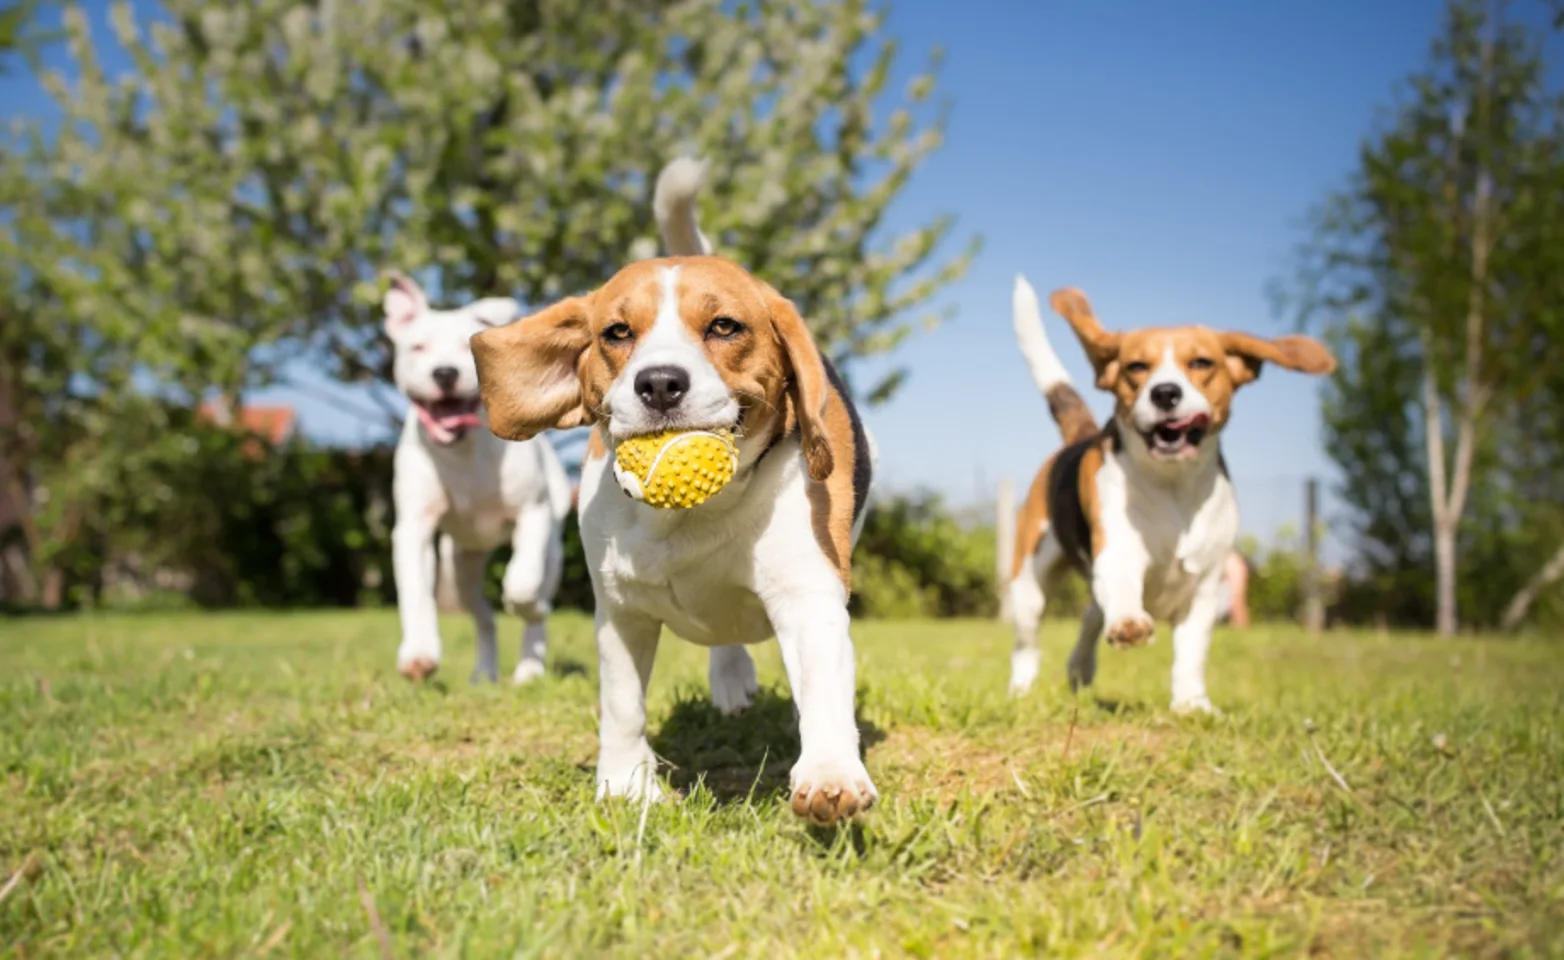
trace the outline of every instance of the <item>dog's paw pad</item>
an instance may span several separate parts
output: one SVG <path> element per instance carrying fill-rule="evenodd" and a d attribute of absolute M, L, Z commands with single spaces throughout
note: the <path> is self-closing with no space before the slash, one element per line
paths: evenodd
<path fill-rule="evenodd" d="M 1115 648 L 1126 648 L 1142 646 L 1150 642 L 1154 636 L 1155 626 L 1153 620 L 1146 614 L 1140 613 L 1120 618 L 1110 625 L 1105 634 L 1106 641 Z"/>
<path fill-rule="evenodd" d="M 794 777 L 791 799 L 791 808 L 795 814 L 816 826 L 828 826 L 846 821 L 867 811 L 876 803 L 877 793 L 860 764 L 860 774 L 855 776 Z"/>
<path fill-rule="evenodd" d="M 439 667 L 438 662 L 432 658 L 426 657 L 416 657 L 398 663 L 398 672 L 407 679 L 414 682 L 423 682 L 435 674 Z"/>

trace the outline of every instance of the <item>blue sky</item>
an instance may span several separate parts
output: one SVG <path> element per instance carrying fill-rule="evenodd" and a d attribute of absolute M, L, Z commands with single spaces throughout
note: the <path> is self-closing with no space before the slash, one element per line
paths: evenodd
<path fill-rule="evenodd" d="M 880 443 L 886 488 L 933 487 L 960 504 L 987 498 L 1001 476 L 1023 487 L 1059 439 L 1010 339 L 1009 300 L 1014 274 L 1024 271 L 1042 293 L 1064 284 L 1083 287 L 1110 328 L 1191 322 L 1268 334 L 1290 332 L 1267 298 L 1267 284 L 1285 274 L 1308 209 L 1342 183 L 1379 110 L 1389 106 L 1399 81 L 1423 62 L 1443 5 L 1433 0 L 1377 0 L 1372 5 L 1334 0 L 1282 4 L 1239 0 L 1094 0 L 1090 2 L 901 0 L 893 4 L 887 29 L 901 42 L 903 73 L 911 73 L 935 45 L 946 52 L 939 89 L 954 105 L 945 145 L 912 180 L 887 223 L 907 227 L 948 211 L 959 216 L 957 240 L 980 233 L 985 244 L 967 277 L 939 295 L 957 316 L 936 331 L 916 336 L 894 357 L 912 376 L 894 402 L 865 416 Z M 1242 394 L 1223 446 L 1245 510 L 1245 530 L 1263 535 L 1299 518 L 1304 477 L 1332 478 L 1320 441 L 1317 381 L 1273 369 Z M 373 408 L 277 389 L 264 397 L 298 403 L 307 432 L 324 439 L 358 442 L 374 434 L 351 410 Z M 0 96 L 11 114 L 45 109 L 30 78 L 0 78 Z M 1050 332 L 1078 383 L 1090 384 L 1084 361 L 1061 321 L 1049 314 Z M 1088 398 L 1102 415 L 1111 404 L 1093 390 Z"/>

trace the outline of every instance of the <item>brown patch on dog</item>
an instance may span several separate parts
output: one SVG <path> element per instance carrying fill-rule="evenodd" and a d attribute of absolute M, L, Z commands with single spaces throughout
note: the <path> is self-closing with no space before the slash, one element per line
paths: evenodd
<path fill-rule="evenodd" d="M 1088 438 L 1099 430 L 1095 420 L 1081 395 L 1070 384 L 1060 383 L 1050 389 L 1046 395 L 1051 414 L 1060 428 L 1065 446 Z"/>
<path fill-rule="evenodd" d="M 1018 513 L 1010 577 L 1012 581 L 1021 574 L 1026 560 L 1034 555 L 1048 526 L 1048 500 L 1049 476 L 1058 454 L 1046 461 L 1034 479 Z"/>
<path fill-rule="evenodd" d="M 1106 536 L 1100 515 L 1100 496 L 1096 482 L 1097 475 L 1104 464 L 1109 447 L 1113 441 L 1105 436 L 1084 453 L 1082 458 L 1078 478 L 1078 495 L 1082 510 L 1088 522 L 1091 533 L 1091 552 L 1094 560 L 1105 548 Z"/>
<path fill-rule="evenodd" d="M 595 428 L 589 433 L 585 454 L 585 459 L 590 460 L 600 459 L 606 457 L 608 453 L 608 448 L 602 434 L 601 426 Z"/>

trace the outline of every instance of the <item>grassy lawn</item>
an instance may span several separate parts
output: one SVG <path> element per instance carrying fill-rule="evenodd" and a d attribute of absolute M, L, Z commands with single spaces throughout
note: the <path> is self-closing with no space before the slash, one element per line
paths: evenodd
<path fill-rule="evenodd" d="M 685 801 L 650 809 L 592 802 L 596 685 L 589 621 L 557 617 L 549 678 L 530 688 L 470 687 L 471 625 L 447 619 L 447 663 L 436 684 L 415 690 L 394 674 L 394 612 L 289 615 L 165 616 L 0 621 L 0 788 L 0 920 L 0 947 L 10 955 L 363 956 L 1177 955 L 1564 955 L 1564 645 L 1338 634 L 1319 639 L 1270 627 L 1217 637 L 1210 673 L 1218 719 L 1177 719 L 1167 712 L 1169 641 L 1135 652 L 1103 651 L 1098 687 L 1076 700 L 1061 682 L 1073 625 L 1048 625 L 1046 683 L 1020 703 L 1005 697 L 1009 640 L 1000 625 L 973 621 L 857 624 L 862 730 L 882 803 L 854 830 L 810 831 L 789 813 L 783 789 L 798 746 L 775 646 L 759 648 L 764 697 L 746 717 L 721 721 L 705 703 L 704 652 L 665 641 L 653 682 L 652 739 Z M 508 621 L 506 655 L 514 658 L 519 625 Z"/>

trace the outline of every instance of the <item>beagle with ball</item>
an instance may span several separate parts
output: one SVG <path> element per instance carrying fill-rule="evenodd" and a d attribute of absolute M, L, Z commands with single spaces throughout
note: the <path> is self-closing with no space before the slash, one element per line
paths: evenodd
<path fill-rule="evenodd" d="M 875 454 L 870 440 L 836 372 L 822 356 L 793 303 L 734 263 L 713 256 L 692 212 L 701 170 L 693 161 L 679 160 L 665 170 L 656 187 L 655 208 L 666 245 L 678 256 L 632 263 L 590 294 L 572 297 L 505 327 L 480 332 L 472 341 L 491 430 L 517 441 L 550 429 L 595 424 L 582 472 L 579 506 L 581 530 L 595 595 L 601 702 L 597 795 L 661 799 L 656 758 L 646 738 L 645 692 L 664 625 L 689 642 L 709 647 L 712 700 L 725 714 L 744 710 L 757 690 L 754 666 L 744 646 L 777 637 L 797 709 L 803 750 L 791 773 L 791 807 L 818 825 L 839 822 L 871 807 L 877 792 L 860 757 L 855 712 L 855 668 L 847 608 L 852 550 L 868 500 Z M 616 445 L 631 439 L 673 431 L 733 431 L 737 472 L 715 496 L 688 509 L 658 509 L 626 493 L 614 468 Z"/>
<path fill-rule="evenodd" d="M 1220 612 L 1223 567 L 1240 529 L 1237 501 L 1220 452 L 1220 436 L 1229 419 L 1235 390 L 1257 379 L 1265 363 L 1315 375 L 1332 372 L 1336 361 L 1322 344 L 1305 336 L 1284 336 L 1272 340 L 1197 326 L 1152 328 L 1115 333 L 1103 329 L 1082 292 L 1069 288 L 1053 293 L 1050 305 L 1070 324 L 1093 366 L 1097 386 L 1115 395 L 1115 414 L 1099 428 L 1048 342 L 1035 293 L 1023 277 L 1016 278 L 1012 317 L 1019 347 L 1062 432 L 1065 446 L 1042 466 L 1019 513 L 1009 593 L 1015 640 L 1010 688 L 1016 695 L 1030 690 L 1039 669 L 1038 631 L 1050 579 L 1072 567 L 1090 580 L 1091 598 L 1067 669 L 1072 688 L 1090 684 L 1095 676 L 1097 643 L 1102 636 L 1114 647 L 1135 647 L 1153 640 L 1154 618 L 1171 621 L 1173 642 L 1172 707 L 1177 712 L 1211 712 L 1205 684 L 1205 664 L 1212 628 Z"/>

